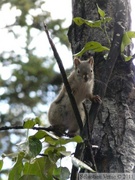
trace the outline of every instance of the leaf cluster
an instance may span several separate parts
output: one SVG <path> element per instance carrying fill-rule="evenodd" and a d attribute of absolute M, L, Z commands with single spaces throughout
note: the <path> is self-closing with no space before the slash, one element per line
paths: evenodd
<path fill-rule="evenodd" d="M 65 145 L 70 142 L 74 142 L 79 143 L 83 142 L 82 138 L 80 136 L 76 136 L 72 138 L 66 138 L 58 137 L 46 131 L 40 130 L 33 135 L 29 136 L 28 137 L 25 142 L 18 144 L 19 151 L 16 155 L 15 162 L 13 167 L 9 173 L 9 177 L 8 178 L 9 180 L 14 179 L 14 180 L 23 179 L 37 179 L 44 180 L 42 179 L 51 180 L 54 178 L 57 178 L 63 180 L 69 178 L 70 173 L 67 167 L 63 167 L 60 165 L 58 165 L 58 161 L 61 161 L 62 158 L 71 154 L 71 152 L 67 152 L 66 149 Z M 32 119 L 28 119 L 24 122 L 23 127 L 26 129 L 30 129 L 34 127 L 35 125 L 39 125 L 40 124 L 40 120 L 39 118 L 36 118 Z M 0 160 L 0 168 L 2 169 L 3 164 L 3 160 Z M 74 160 L 74 162 L 76 161 L 78 160 Z M 15 155 L 12 156 L 15 157 Z"/>
<path fill-rule="evenodd" d="M 105 12 L 97 5 L 97 8 L 100 19 L 95 21 L 91 20 L 87 20 L 80 17 L 76 17 L 72 20 L 79 26 L 80 26 L 84 24 L 88 25 L 91 28 L 98 28 L 102 30 L 104 32 L 109 45 L 109 47 L 104 46 L 99 43 L 100 42 L 93 41 L 87 42 L 81 51 L 73 55 L 76 56 L 81 56 L 86 52 L 88 51 L 93 53 L 94 52 L 104 52 L 102 51 L 108 52 L 110 50 L 111 42 L 111 41 L 108 35 L 106 28 L 106 24 L 110 22 L 112 19 L 111 17 L 107 17 Z M 132 56 L 126 56 L 124 53 L 125 48 L 129 45 L 130 45 L 132 41 L 130 40 L 133 38 L 135 38 L 135 32 L 133 31 L 128 31 L 123 34 L 123 36 L 121 44 L 121 55 L 124 57 L 125 61 L 128 61 L 132 59 Z M 107 57 L 106 54 L 105 57 Z"/>

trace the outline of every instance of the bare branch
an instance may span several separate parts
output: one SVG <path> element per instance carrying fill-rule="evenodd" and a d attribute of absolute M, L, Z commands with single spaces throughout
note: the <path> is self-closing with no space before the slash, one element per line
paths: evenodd
<path fill-rule="evenodd" d="M 67 91 L 72 107 L 76 118 L 81 132 L 83 128 L 83 126 L 80 114 L 77 106 L 76 103 L 74 96 L 73 97 L 72 91 L 68 82 L 66 74 L 63 66 L 62 61 L 58 53 L 52 40 L 49 35 L 46 25 L 44 25 L 45 31 L 47 35 L 48 39 L 54 54 L 54 58 L 55 57 L 57 62 L 62 76 L 63 82 Z"/>
<path fill-rule="evenodd" d="M 2 126 L 4 127 L 0 127 L 0 131 L 11 130 L 13 129 L 20 130 L 20 129 L 25 130 L 29 128 L 25 128 L 22 126 L 9 126 L 11 127 L 7 126 Z M 28 129 L 36 130 L 40 130 L 51 131 L 55 131 L 52 126 L 51 126 L 47 128 L 43 127 L 36 127 L 30 128 Z"/>

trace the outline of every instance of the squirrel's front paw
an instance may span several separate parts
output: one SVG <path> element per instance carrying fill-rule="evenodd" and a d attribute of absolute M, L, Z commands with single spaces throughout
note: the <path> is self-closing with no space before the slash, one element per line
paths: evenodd
<path fill-rule="evenodd" d="M 102 102 L 102 101 L 99 95 L 94 95 L 93 98 L 92 98 L 95 103 L 97 103 L 101 104 Z"/>

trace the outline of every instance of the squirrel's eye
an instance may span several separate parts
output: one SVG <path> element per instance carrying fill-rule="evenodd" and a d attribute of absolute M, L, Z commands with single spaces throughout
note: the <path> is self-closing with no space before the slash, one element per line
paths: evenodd
<path fill-rule="evenodd" d="M 77 71 L 78 75 L 80 72 L 79 68 Z"/>

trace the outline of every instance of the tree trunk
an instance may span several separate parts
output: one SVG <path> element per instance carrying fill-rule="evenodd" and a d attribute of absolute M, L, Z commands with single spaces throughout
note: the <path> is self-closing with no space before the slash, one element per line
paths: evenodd
<path fill-rule="evenodd" d="M 94 0 L 72 0 L 73 13 L 73 17 L 81 17 L 88 20 L 99 20 L 96 3 L 97 3 L 100 8 L 105 11 L 107 16 L 112 17 L 112 21 L 107 26 L 107 32 L 112 41 L 111 52 L 109 57 L 107 61 L 103 58 L 103 53 L 97 53 L 93 54 L 95 61 L 95 85 L 94 94 L 99 94 L 102 98 L 103 102 L 99 109 L 94 103 L 91 108 L 96 106 L 96 110 L 91 109 L 89 116 L 89 125 L 90 123 L 89 129 L 92 133 L 91 138 L 92 142 L 91 143 L 99 146 L 98 152 L 96 153 L 95 158 L 98 173 L 99 172 L 127 172 L 131 173 L 134 172 L 135 154 L 135 123 L 134 125 L 135 117 L 135 100 L 134 79 L 134 70 L 132 62 L 125 62 L 122 58 L 120 54 L 120 50 L 115 49 L 116 42 L 114 43 L 117 32 L 127 31 L 130 30 L 130 4 L 129 0 L 112 0 L 108 1 Z M 104 32 L 97 28 L 91 28 L 86 25 L 78 26 L 74 23 L 72 23 L 68 34 L 72 49 L 73 54 L 74 54 L 80 51 L 88 41 L 98 41 L 103 45 L 108 46 L 108 42 Z M 82 160 L 91 161 L 91 159 L 88 155 L 86 159 L 86 154 L 89 154 L 89 149 L 86 149 L 83 145 L 79 148 L 78 157 Z M 122 30 L 121 31 L 116 26 L 122 22 L 121 26 Z M 86 58 L 91 54 L 85 53 L 82 58 Z M 128 47 L 125 54 L 130 55 L 130 50 Z M 96 119 L 93 118 L 95 113 L 96 111 Z M 116 53 L 118 54 L 116 58 Z"/>

